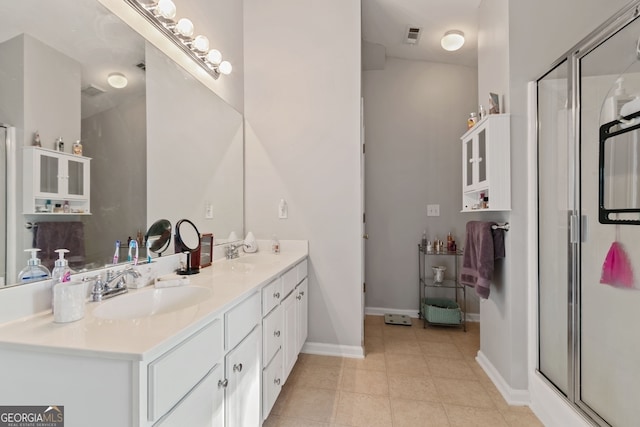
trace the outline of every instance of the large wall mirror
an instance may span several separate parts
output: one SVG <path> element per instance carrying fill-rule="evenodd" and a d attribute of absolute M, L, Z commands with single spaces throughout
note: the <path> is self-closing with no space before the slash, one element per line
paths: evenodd
<path fill-rule="evenodd" d="M 113 261 L 115 240 L 123 242 L 121 251 L 126 251 L 126 241 L 146 234 L 147 228 L 161 217 L 175 224 L 180 218 L 190 218 L 201 232 L 215 234 L 218 243 L 232 232 L 243 234 L 243 116 L 96 1 L 57 0 L 53 2 L 22 0 L 3 4 L 4 25 L 0 28 L 0 121 L 13 127 L 15 141 L 7 149 L 4 144 L 6 132 L 2 129 L 1 163 L 4 171 L 15 170 L 15 185 L 7 185 L 6 176 L 1 179 L 0 227 L 15 232 L 15 241 L 6 246 L 7 232 L 0 250 L 0 286 L 15 284 L 18 271 L 26 265 L 28 254 L 22 251 L 34 245 L 34 230 L 44 222 L 69 222 L 82 229 L 83 238 L 80 270 L 98 268 Z M 56 139 L 63 137 L 65 153 L 71 153 L 75 140 L 82 141 L 83 156 L 90 158 L 90 215 L 78 213 L 25 213 L 23 207 L 23 152 L 33 141 L 36 131 L 43 148 L 53 150 Z M 106 78 L 113 73 L 123 74 L 128 81 L 124 89 L 111 87 Z M 14 199 L 14 209 L 5 207 L 5 199 Z M 127 260 L 124 252 L 118 259 Z"/>

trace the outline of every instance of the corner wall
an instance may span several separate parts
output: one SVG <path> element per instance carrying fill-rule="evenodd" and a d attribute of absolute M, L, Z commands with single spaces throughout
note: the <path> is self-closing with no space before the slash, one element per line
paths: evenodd
<path fill-rule="evenodd" d="M 362 355 L 362 288 L 360 165 L 360 0 L 331 0 L 320 2 L 309 0 L 248 0 L 244 2 L 245 102 L 245 232 L 252 231 L 258 239 L 270 239 L 274 232 L 281 239 L 309 239 L 309 343 L 321 344 L 335 354 Z M 282 197 L 288 202 L 289 219 L 278 219 L 278 203 Z"/>

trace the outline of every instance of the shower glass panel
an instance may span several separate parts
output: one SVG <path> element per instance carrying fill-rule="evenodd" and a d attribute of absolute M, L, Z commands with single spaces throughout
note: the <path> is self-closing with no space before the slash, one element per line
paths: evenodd
<path fill-rule="evenodd" d="M 640 64 L 636 50 L 640 29 L 640 20 L 636 19 L 580 59 L 581 105 L 580 117 L 581 213 L 586 220 L 588 232 L 583 237 L 580 250 L 581 255 L 580 270 L 581 284 L 578 387 L 577 403 L 587 410 L 592 410 L 610 425 L 619 426 L 639 425 L 640 409 L 638 398 L 640 394 L 640 336 L 635 326 L 640 305 L 640 287 L 636 279 L 633 289 L 624 289 L 600 283 L 603 263 L 613 241 L 618 241 L 624 246 L 635 273 L 640 275 L 640 225 L 602 224 L 598 223 L 598 162 L 599 126 L 617 119 L 622 107 L 625 115 L 640 110 L 640 105 L 630 112 L 623 106 L 640 94 Z M 638 132 L 629 132 L 627 137 L 615 140 L 606 146 L 605 158 L 610 162 L 605 166 L 610 178 L 604 191 L 622 204 L 637 203 L 634 199 L 638 193 L 638 153 L 640 149 Z"/>
<path fill-rule="evenodd" d="M 570 339 L 568 331 L 569 302 L 567 284 L 570 279 L 569 219 L 572 211 L 569 190 L 573 183 L 573 173 L 568 166 L 570 157 L 567 131 L 569 122 L 568 97 L 568 79 L 569 67 L 567 61 L 563 61 L 538 81 L 538 181 L 539 195 L 538 214 L 539 246 L 538 250 L 539 264 L 539 365 L 538 370 L 565 395 L 569 395 L 569 361 Z"/>

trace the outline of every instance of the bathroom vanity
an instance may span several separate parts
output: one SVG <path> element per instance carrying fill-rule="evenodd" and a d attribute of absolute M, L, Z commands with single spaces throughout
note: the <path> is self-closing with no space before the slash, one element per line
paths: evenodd
<path fill-rule="evenodd" d="M 282 252 L 276 255 L 263 251 L 231 260 L 219 260 L 192 277 L 188 286 L 157 289 L 153 286 L 131 291 L 125 295 L 98 303 L 88 302 L 84 319 L 71 323 L 56 324 L 48 310 L 0 324 L 0 376 L 3 380 L 0 399 L 6 405 L 64 405 L 66 426 L 259 426 L 268 415 L 306 339 L 307 325 L 307 241 L 296 241 L 284 246 Z"/>

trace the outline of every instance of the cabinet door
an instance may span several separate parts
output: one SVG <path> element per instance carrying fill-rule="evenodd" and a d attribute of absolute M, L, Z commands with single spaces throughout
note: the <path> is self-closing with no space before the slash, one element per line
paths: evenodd
<path fill-rule="evenodd" d="M 462 167 L 463 175 L 463 183 L 464 191 L 468 191 L 473 189 L 473 164 L 474 160 L 473 153 L 473 137 L 463 141 L 463 163 Z"/>
<path fill-rule="evenodd" d="M 225 401 L 226 427 L 252 427 L 259 426 L 261 422 L 260 403 L 260 378 L 262 371 L 260 364 L 261 336 L 261 329 L 259 325 L 235 348 L 229 352 L 225 358 L 226 378 L 228 382 Z"/>
<path fill-rule="evenodd" d="M 305 278 L 297 287 L 297 322 L 296 343 L 297 353 L 300 352 L 307 338 L 308 322 L 308 279 Z"/>
<path fill-rule="evenodd" d="M 298 300 L 296 298 L 297 294 L 294 290 L 282 303 L 284 320 L 283 360 L 284 376 L 285 380 L 287 379 L 295 363 L 298 354 L 297 347 L 297 305 Z"/>
<path fill-rule="evenodd" d="M 224 388 L 220 385 L 224 379 L 224 373 L 221 364 L 215 366 L 199 384 L 181 401 L 177 404 L 174 409 L 153 426 L 160 427 L 177 427 L 190 426 L 213 427 L 224 427 Z"/>
<path fill-rule="evenodd" d="M 35 181 L 36 191 L 38 195 L 48 196 L 52 195 L 55 196 L 59 194 L 61 190 L 60 187 L 63 174 L 61 168 L 61 164 L 60 157 L 54 154 L 36 152 L 35 156 L 35 169 L 36 177 Z"/>
<path fill-rule="evenodd" d="M 88 197 L 88 192 L 89 172 L 88 163 L 85 159 L 75 158 L 69 158 L 66 163 L 67 168 L 65 176 L 66 184 L 67 196 L 80 198 L 84 198 Z"/>
<path fill-rule="evenodd" d="M 482 129 L 477 135 L 476 146 L 474 147 L 475 151 L 475 158 L 474 165 L 476 170 L 475 171 L 477 178 L 473 180 L 481 187 L 486 185 L 487 177 L 487 146 L 486 129 Z"/>

